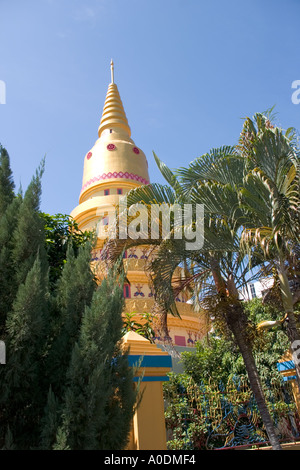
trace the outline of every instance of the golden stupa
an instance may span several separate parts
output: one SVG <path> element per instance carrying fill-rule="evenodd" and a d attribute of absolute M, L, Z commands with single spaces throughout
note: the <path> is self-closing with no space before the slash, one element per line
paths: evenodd
<path fill-rule="evenodd" d="M 104 230 L 108 230 L 110 222 L 110 214 L 114 213 L 117 204 L 121 195 L 125 195 L 128 191 L 136 187 L 149 184 L 148 163 L 144 153 L 131 138 L 131 132 L 117 86 L 114 81 L 114 65 L 111 60 L 111 82 L 108 87 L 102 115 L 98 132 L 98 138 L 92 148 L 86 154 L 84 158 L 84 165 L 82 187 L 79 199 L 79 205 L 72 211 L 71 215 L 76 221 L 80 230 L 93 230 L 100 225 Z M 125 312 L 136 314 L 135 318 L 139 320 L 141 313 L 151 313 L 154 305 L 153 292 L 149 283 L 149 278 L 145 271 L 145 265 L 148 254 L 147 246 L 129 248 L 125 254 L 124 262 L 129 284 L 124 286 Z M 168 336 L 162 336 L 153 324 L 156 331 L 155 342 L 164 345 L 171 344 L 180 351 L 189 347 L 193 347 L 196 341 L 200 339 L 206 331 L 206 326 L 202 317 L 198 314 L 194 313 L 191 306 L 180 294 L 176 300 L 181 319 L 168 314 Z M 99 254 L 103 246 L 103 239 L 99 238 L 93 256 L 94 260 L 100 258 Z"/>

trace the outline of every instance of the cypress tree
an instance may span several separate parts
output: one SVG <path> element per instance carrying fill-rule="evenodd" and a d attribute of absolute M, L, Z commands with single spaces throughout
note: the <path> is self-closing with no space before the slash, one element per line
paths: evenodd
<path fill-rule="evenodd" d="M 85 306 L 90 305 L 96 285 L 91 267 L 91 247 L 89 243 L 79 248 L 77 257 L 75 257 L 73 247 L 69 245 L 65 264 L 61 276 L 58 280 L 53 304 L 52 315 L 52 319 L 53 341 L 51 345 L 47 362 L 47 369 L 49 372 L 49 381 L 53 391 L 58 396 L 62 396 L 64 389 L 67 369 L 68 369 L 74 344 L 78 340 L 81 321 Z"/>
<path fill-rule="evenodd" d="M 12 172 L 10 166 L 10 159 L 8 153 L 4 147 L 0 144 L 0 219 L 3 215 L 8 205 L 13 201 L 14 195 L 14 190 L 15 186 L 13 180 Z"/>
<path fill-rule="evenodd" d="M 70 243 L 67 249 L 66 258 L 61 275 L 56 284 L 56 288 L 52 293 L 51 318 L 49 351 L 46 363 L 47 384 L 50 385 L 47 403 L 41 425 L 41 447 L 44 449 L 51 449 L 55 442 L 57 430 L 61 422 L 60 417 L 66 382 L 66 376 L 70 361 L 73 348 L 79 336 L 81 321 L 85 306 L 90 305 L 96 286 L 94 279 L 94 275 L 91 269 L 91 246 L 89 242 L 77 248 L 77 256 L 75 256 L 72 244 Z"/>
<path fill-rule="evenodd" d="M 89 450 L 122 449 L 126 445 L 131 423 L 136 395 L 132 382 L 133 372 L 128 366 L 127 357 L 119 350 L 123 324 L 121 315 L 124 304 L 123 291 L 123 280 L 117 277 L 116 273 L 111 271 L 95 292 L 90 307 L 86 307 L 82 321 L 78 343 L 74 346 L 70 365 L 67 376 L 68 381 L 63 412 L 63 422 L 57 433 L 56 449 Z"/>
<path fill-rule="evenodd" d="M 32 267 L 38 252 L 42 261 L 42 266 L 46 262 L 45 239 L 44 223 L 42 218 L 39 213 L 41 193 L 41 178 L 44 171 L 44 160 L 32 179 L 26 191 L 18 213 L 18 222 L 15 230 L 13 234 L 13 243 L 12 258 L 15 271 L 16 281 L 18 285 L 24 282 L 28 273 Z"/>
<path fill-rule="evenodd" d="M 13 245 L 14 247 L 12 234 L 18 223 L 18 214 L 20 206 L 22 202 L 22 197 L 18 194 L 8 206 L 0 220 L 0 280 L 1 278 L 0 287 L 0 338 L 5 338 L 5 334 L 4 327 L 7 315 L 10 310 L 17 291 L 17 283 L 15 277 L 15 271 L 12 257 Z"/>
<path fill-rule="evenodd" d="M 41 422 L 40 445 L 40 449 L 47 450 L 51 450 L 55 442 L 56 435 L 60 422 L 59 420 L 60 416 L 60 405 L 59 401 L 53 392 L 51 385 L 50 385 L 46 404 Z"/>
<path fill-rule="evenodd" d="M 4 327 L 7 313 L 11 307 L 13 299 L 13 293 L 15 293 L 14 273 L 11 256 L 12 244 L 12 233 L 16 226 L 19 206 L 21 201 L 21 197 L 15 197 L 14 190 L 14 186 L 9 156 L 5 148 L 0 145 L 0 280 L 0 338 L 4 338 Z"/>
<path fill-rule="evenodd" d="M 17 448 L 28 448 L 37 445 L 38 433 L 38 423 L 45 405 L 46 395 L 41 387 L 44 370 L 44 360 L 48 320 L 47 315 L 47 278 L 45 274 L 46 270 L 38 256 L 26 278 L 25 283 L 20 285 L 11 312 L 7 315 L 6 328 L 7 333 L 6 342 L 7 362 L 5 368 L 0 369 L 0 415 L 12 433 Z"/>

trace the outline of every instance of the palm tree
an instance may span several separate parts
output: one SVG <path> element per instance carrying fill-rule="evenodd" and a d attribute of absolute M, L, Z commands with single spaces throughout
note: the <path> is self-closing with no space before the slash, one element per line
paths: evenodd
<path fill-rule="evenodd" d="M 265 399 L 252 351 L 253 329 L 249 323 L 238 295 L 239 283 L 245 282 L 246 267 L 245 260 L 240 256 L 239 245 L 239 226 L 232 215 L 232 211 L 239 212 L 238 199 L 234 178 L 238 178 L 243 160 L 238 160 L 235 148 L 223 147 L 201 157 L 188 168 L 180 170 L 181 181 L 155 156 L 156 161 L 163 175 L 170 186 L 150 185 L 130 191 L 127 196 L 127 206 L 138 203 L 144 204 L 150 212 L 152 204 L 179 204 L 184 215 L 185 203 L 200 204 L 205 203 L 204 232 L 205 245 L 200 249 L 191 251 L 187 250 L 184 239 L 175 236 L 176 232 L 184 229 L 172 220 L 170 236 L 153 240 L 147 240 L 147 244 L 155 244 L 155 255 L 148 266 L 154 287 L 156 301 L 166 320 L 167 311 L 179 316 L 175 300 L 178 290 L 191 288 L 196 305 L 200 303 L 214 316 L 213 320 L 220 324 L 232 334 L 243 356 L 252 389 L 271 444 L 274 449 L 281 449 Z M 122 249 L 139 244 L 146 244 L 144 239 L 131 240 L 121 240 L 117 238 L 108 241 L 103 253 L 110 261 L 115 261 L 119 256 Z M 174 274 L 178 266 L 185 266 L 186 277 L 174 284 Z M 220 205 L 224 206 L 220 216 Z M 225 210 L 229 215 L 224 217 Z M 196 224 L 195 219 L 192 224 Z"/>
<path fill-rule="evenodd" d="M 240 192 L 240 205 L 245 212 L 247 221 L 242 234 L 242 241 L 246 247 L 258 246 L 262 249 L 265 260 L 270 260 L 277 270 L 284 313 L 282 318 L 293 352 L 300 343 L 300 337 L 294 313 L 294 303 L 299 297 L 299 283 L 300 279 L 299 270 L 296 274 L 298 290 L 293 297 L 289 275 L 289 273 L 295 267 L 295 252 L 299 253 L 300 237 L 300 167 L 299 150 L 295 144 L 294 131 L 290 128 L 285 132 L 280 128 L 272 125 L 268 117 L 262 114 L 256 114 L 253 119 L 247 118 L 245 119 L 239 142 L 239 152 L 245 160 L 246 170 L 244 185 Z M 300 361 L 295 360 L 295 367 L 298 384 L 300 389 Z"/>

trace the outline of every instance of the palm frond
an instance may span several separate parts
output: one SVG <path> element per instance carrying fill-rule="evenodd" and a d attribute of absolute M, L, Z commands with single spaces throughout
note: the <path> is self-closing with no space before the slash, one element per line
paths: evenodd
<path fill-rule="evenodd" d="M 166 164 L 159 159 L 157 155 L 153 151 L 154 158 L 159 169 L 162 175 L 168 183 L 178 195 L 182 193 L 182 189 L 179 183 L 175 174 L 170 170 Z"/>
<path fill-rule="evenodd" d="M 222 184 L 230 184 L 235 185 L 242 180 L 243 172 L 243 161 L 239 156 L 236 147 L 230 146 L 226 146 L 215 149 L 212 149 L 210 152 L 203 155 L 191 162 L 188 168 L 180 168 L 176 171 L 181 185 L 186 194 L 190 193 L 191 190 L 197 187 L 199 183 L 212 182 Z"/>

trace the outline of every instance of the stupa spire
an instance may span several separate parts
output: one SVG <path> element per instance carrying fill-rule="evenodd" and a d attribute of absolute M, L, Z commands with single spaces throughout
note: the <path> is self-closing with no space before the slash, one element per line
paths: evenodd
<path fill-rule="evenodd" d="M 111 74 L 111 83 L 109 84 L 99 128 L 98 131 L 99 138 L 105 129 L 112 129 L 116 131 L 119 130 L 125 131 L 130 138 L 131 132 L 117 86 L 114 81 L 114 64 L 112 59 L 110 64 Z"/>
<path fill-rule="evenodd" d="M 110 65 L 111 71 L 111 83 L 114 83 L 114 64 L 112 58 L 111 61 Z"/>

